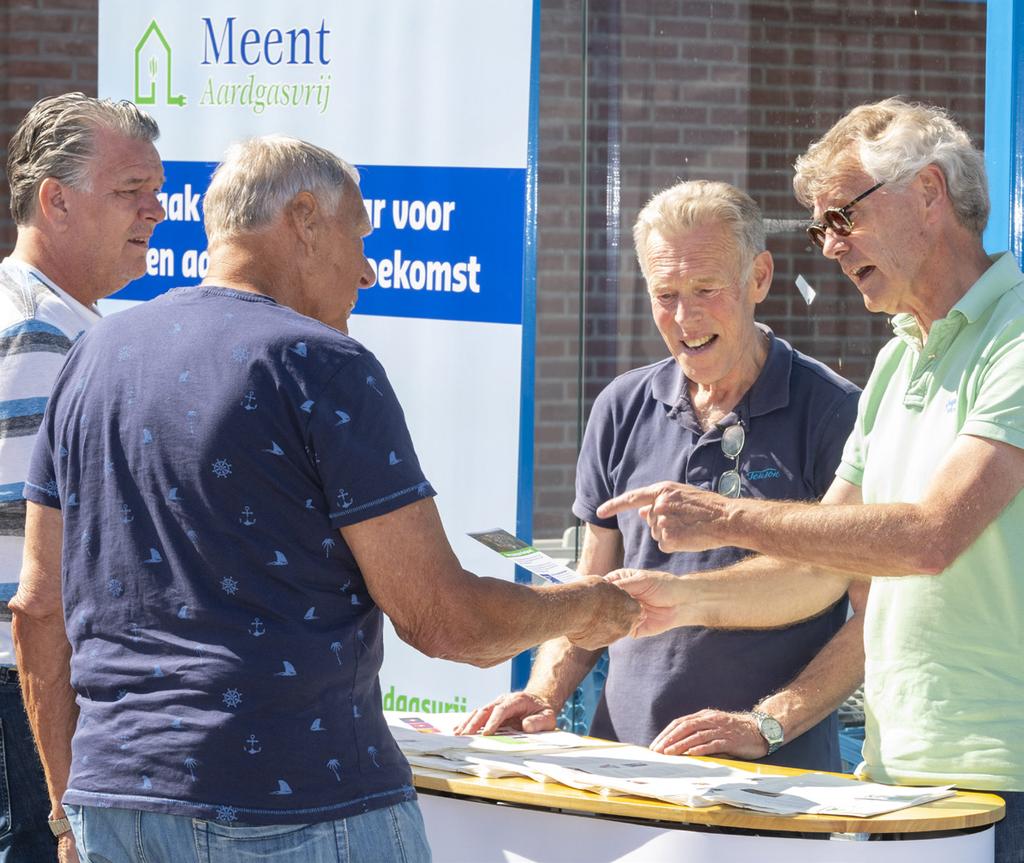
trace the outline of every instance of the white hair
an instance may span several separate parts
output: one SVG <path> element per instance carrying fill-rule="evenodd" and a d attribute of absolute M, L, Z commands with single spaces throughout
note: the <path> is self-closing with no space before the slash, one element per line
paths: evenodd
<path fill-rule="evenodd" d="M 281 135 L 268 135 L 254 138 L 232 145 L 214 174 L 204 200 L 204 215 L 207 237 L 210 245 L 242 232 L 257 230 L 271 223 L 299 192 L 308 191 L 328 212 L 336 213 L 346 190 L 358 187 L 359 177 L 354 167 L 327 150 L 299 139 Z"/>
<path fill-rule="evenodd" d="M 974 146 L 966 132 L 939 107 L 890 98 L 874 104 L 861 105 L 844 116 L 820 139 L 814 142 L 795 164 L 794 190 L 799 201 L 810 209 L 829 182 L 847 168 L 859 166 L 876 181 L 896 186 L 906 185 L 926 166 L 934 164 L 942 171 L 953 208 L 960 225 L 979 236 L 987 224 L 990 208 L 983 154 Z"/>
<path fill-rule="evenodd" d="M 633 231 L 635 249 L 643 276 L 647 277 L 647 245 L 651 233 L 656 232 L 669 238 L 708 224 L 720 224 L 730 229 L 740 256 L 740 273 L 748 274 L 756 255 L 765 250 L 765 231 L 761 210 L 750 196 L 728 183 L 704 180 L 693 180 L 680 182 L 654 195 L 639 213 Z"/>

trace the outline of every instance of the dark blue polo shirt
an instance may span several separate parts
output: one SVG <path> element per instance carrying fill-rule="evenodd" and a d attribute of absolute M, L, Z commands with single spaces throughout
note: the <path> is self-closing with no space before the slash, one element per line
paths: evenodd
<path fill-rule="evenodd" d="M 324 821 L 362 812 L 413 797 L 410 770 L 383 720 L 377 675 L 382 659 L 382 617 L 338 528 L 386 513 L 434 493 L 420 470 L 400 406 L 377 359 L 353 339 L 260 295 L 215 288 L 183 288 L 100 322 L 74 346 L 53 390 L 36 447 L 25 496 L 39 504 L 61 507 L 64 521 L 63 602 L 72 655 L 71 678 L 80 709 L 66 802 L 163 812 L 231 823 L 268 824 Z"/>
<path fill-rule="evenodd" d="M 772 335 L 765 367 L 733 413 L 717 427 L 703 433 L 692 409 L 684 376 L 673 358 L 623 374 L 598 396 L 591 413 L 577 467 L 575 514 L 588 523 L 622 531 L 625 566 L 683 573 L 719 568 L 735 563 L 750 553 L 737 547 L 668 555 L 660 551 L 645 522 L 632 510 L 609 520 L 596 517 L 598 504 L 627 490 L 669 479 L 716 491 L 720 475 L 734 466 L 721 449 L 722 428 L 738 420 L 746 430 L 746 442 L 739 459 L 743 496 L 795 500 L 818 500 L 830 485 L 855 418 L 859 390 L 822 364 L 792 349 L 788 343 Z M 680 627 L 656 637 L 638 640 L 625 639 L 611 646 L 608 678 L 591 730 L 593 735 L 646 746 L 674 719 L 702 709 L 746 710 L 796 677 L 846 621 L 846 599 L 817 618 L 778 630 L 713 630 L 701 627 Z M 789 766 L 818 769 L 840 769 L 835 714 L 785 746 L 765 761 Z"/>

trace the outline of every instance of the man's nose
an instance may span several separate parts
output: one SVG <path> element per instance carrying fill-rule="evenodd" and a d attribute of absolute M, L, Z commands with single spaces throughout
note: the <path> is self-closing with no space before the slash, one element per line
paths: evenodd
<path fill-rule="evenodd" d="M 846 237 L 838 234 L 831 228 L 827 228 L 824 235 L 824 241 L 821 252 L 826 258 L 835 259 L 844 251 L 848 248 L 846 241 Z"/>
<path fill-rule="evenodd" d="M 140 209 L 140 213 L 143 219 L 153 221 L 159 223 L 165 220 L 166 216 L 166 212 L 159 200 L 155 192 L 146 196 Z"/>
<path fill-rule="evenodd" d="M 368 288 L 373 286 L 376 281 L 376 274 L 369 262 L 369 261 L 364 258 L 364 269 L 360 279 L 360 288 Z"/>

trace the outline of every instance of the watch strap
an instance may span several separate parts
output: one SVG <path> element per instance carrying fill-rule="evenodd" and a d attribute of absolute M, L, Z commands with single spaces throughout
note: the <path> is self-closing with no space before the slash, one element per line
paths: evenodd
<path fill-rule="evenodd" d="M 60 818 L 48 819 L 48 825 L 53 835 L 58 838 L 71 830 L 71 824 L 67 817 Z"/>

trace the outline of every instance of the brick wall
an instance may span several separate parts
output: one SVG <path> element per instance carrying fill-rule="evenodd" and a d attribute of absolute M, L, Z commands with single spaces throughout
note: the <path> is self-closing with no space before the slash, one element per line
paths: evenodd
<path fill-rule="evenodd" d="M 97 77 L 97 30 L 98 0 L 1 0 L 0 5 L 0 166 L 6 167 L 7 146 L 14 129 L 29 107 L 42 97 L 74 90 L 95 96 Z M 14 244 L 15 232 L 9 209 L 9 194 L 4 167 L 4 178 L 0 190 L 0 254 L 5 254 Z"/>
<path fill-rule="evenodd" d="M 583 82 L 583 4 L 578 0 L 543 0 L 541 15 L 537 380 L 534 536 L 554 536 L 570 525 L 575 452 L 581 423 L 598 391 L 617 373 L 667 355 L 654 326 L 631 246 L 631 223 L 649 195 L 680 178 L 726 179 L 750 192 L 770 220 L 806 219 L 791 192 L 791 162 L 845 111 L 860 103 L 896 94 L 946 105 L 981 145 L 983 126 L 985 5 L 968 2 L 917 3 L 911 0 L 722 2 L 707 0 L 591 0 L 588 6 L 586 188 L 582 188 Z M 862 385 L 888 330 L 886 317 L 867 314 L 855 290 L 810 245 L 801 229 L 771 233 L 768 240 L 777 263 L 773 290 L 758 317 L 798 347 Z M 810 309 L 793 286 L 800 273 L 819 291 Z M 580 202 L 585 197 L 585 228 L 581 234 Z"/>
<path fill-rule="evenodd" d="M 588 5 L 586 179 L 583 187 L 583 0 L 541 0 L 541 42 L 536 415 L 535 536 L 552 536 L 572 524 L 570 507 L 578 436 L 593 398 L 615 373 L 663 357 L 633 256 L 630 231 L 635 215 L 649 195 L 679 178 L 710 177 L 745 187 L 775 221 L 805 218 L 790 193 L 791 162 L 845 110 L 861 102 L 898 94 L 946 104 L 980 143 L 983 126 L 985 4 L 968 2 L 867 0 L 854 4 L 832 0 L 692 0 L 592 0 Z M 768 244 L 776 257 L 776 282 L 759 316 L 792 343 L 862 384 L 888 329 L 884 317 L 867 315 L 857 295 L 809 245 L 800 231 L 771 234 Z M 0 11 L 0 165 L 12 130 L 34 100 L 71 89 L 96 92 L 97 0 L 1 0 Z M 6 183 L 0 183 L 0 248 L 13 246 Z M 792 285 L 801 272 L 820 293 L 809 309 Z"/>

